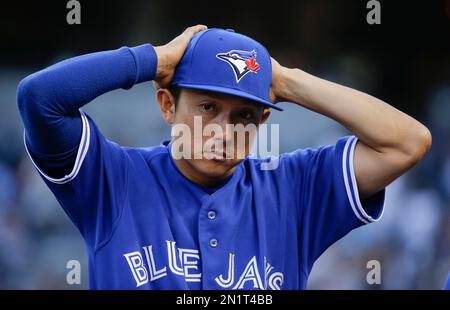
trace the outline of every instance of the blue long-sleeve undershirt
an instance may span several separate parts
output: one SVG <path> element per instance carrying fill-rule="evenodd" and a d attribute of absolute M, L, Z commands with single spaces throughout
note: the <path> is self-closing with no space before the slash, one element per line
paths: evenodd
<path fill-rule="evenodd" d="M 17 92 L 17 102 L 26 132 L 26 142 L 29 150 L 41 168 L 53 177 L 62 177 L 71 170 L 75 159 L 82 132 L 82 123 L 79 112 L 79 108 L 101 95 L 115 89 L 128 89 L 138 83 L 153 80 L 156 74 L 157 58 L 154 48 L 149 44 L 145 44 L 133 48 L 125 47 L 115 50 L 99 52 L 76 57 L 58 63 L 28 76 L 20 82 Z"/>

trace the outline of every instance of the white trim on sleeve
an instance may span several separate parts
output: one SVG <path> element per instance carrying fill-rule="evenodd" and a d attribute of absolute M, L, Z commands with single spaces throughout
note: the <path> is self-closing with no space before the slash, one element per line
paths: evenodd
<path fill-rule="evenodd" d="M 361 203 L 358 190 L 354 168 L 354 155 L 355 147 L 357 143 L 358 139 L 356 136 L 351 136 L 347 141 L 344 148 L 342 162 L 344 181 L 348 198 L 353 211 L 358 219 L 366 224 L 378 221 L 382 217 L 383 209 L 381 214 L 376 218 L 374 218 L 367 213 L 364 209 Z"/>
<path fill-rule="evenodd" d="M 26 151 L 33 164 L 42 176 L 49 181 L 56 184 L 63 184 L 68 182 L 74 179 L 77 175 L 80 169 L 89 147 L 90 141 L 90 128 L 89 121 L 84 113 L 81 109 L 79 110 L 82 122 L 82 133 L 80 142 L 74 165 L 72 171 L 67 175 L 61 178 L 53 178 L 44 173 L 38 166 L 33 159 L 29 151 L 26 143 L 25 132 L 24 133 L 24 143 Z"/>

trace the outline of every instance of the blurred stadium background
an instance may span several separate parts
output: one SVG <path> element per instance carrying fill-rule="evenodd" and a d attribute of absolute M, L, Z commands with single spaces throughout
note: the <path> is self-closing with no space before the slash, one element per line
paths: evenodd
<path fill-rule="evenodd" d="M 82 239 L 42 181 L 26 156 L 22 141 L 23 128 L 17 111 L 15 98 L 17 84 L 26 75 L 66 58 L 90 52 L 146 43 L 164 44 L 191 24 L 201 23 L 214 27 L 231 28 L 261 41 L 282 64 L 301 68 L 311 73 L 375 95 L 426 124 L 433 134 L 432 150 L 421 163 L 387 189 L 385 217 L 378 223 L 358 229 L 331 247 L 317 262 L 310 277 L 308 289 L 441 289 L 450 267 L 450 0 L 417 2 L 381 1 L 381 25 L 367 25 L 366 20 L 366 0 L 328 1 L 324 0 L 274 1 L 269 5 L 262 2 L 206 1 L 81 1 L 82 24 L 69 26 L 66 22 L 66 1 L 42 1 L 0 3 L 0 289 L 83 289 L 88 287 L 86 255 Z M 144 146 L 157 144 L 171 133 L 158 112 L 151 83 L 144 83 L 128 91 L 118 90 L 99 97 L 85 109 L 96 121 L 107 137 L 123 145 Z M 282 153 L 298 148 L 331 143 L 348 132 L 335 122 L 294 105 L 284 104 L 285 113 L 273 111 L 271 122 L 280 124 Z M 73 259 L 80 260 L 82 268 L 82 284 L 69 286 L 66 282 L 66 262 Z M 366 284 L 366 262 L 373 259 L 380 261 L 382 270 L 382 285 Z"/>

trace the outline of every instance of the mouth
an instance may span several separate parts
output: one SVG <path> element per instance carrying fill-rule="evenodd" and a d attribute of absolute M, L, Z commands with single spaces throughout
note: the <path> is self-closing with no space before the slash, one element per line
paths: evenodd
<path fill-rule="evenodd" d="M 223 162 L 229 159 L 232 159 L 232 156 L 226 156 L 229 155 L 225 152 L 220 152 L 215 151 L 217 152 L 204 152 L 203 154 L 205 159 L 216 161 Z"/>

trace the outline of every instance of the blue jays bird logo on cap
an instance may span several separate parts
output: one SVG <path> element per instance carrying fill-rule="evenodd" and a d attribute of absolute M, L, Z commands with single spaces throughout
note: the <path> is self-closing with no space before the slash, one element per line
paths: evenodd
<path fill-rule="evenodd" d="M 251 72 L 255 73 L 259 70 L 260 66 L 256 61 L 256 51 L 254 50 L 250 51 L 232 50 L 226 53 L 220 53 L 216 55 L 217 58 L 228 63 L 231 67 L 235 75 L 236 80 L 237 84 L 247 73 Z"/>

